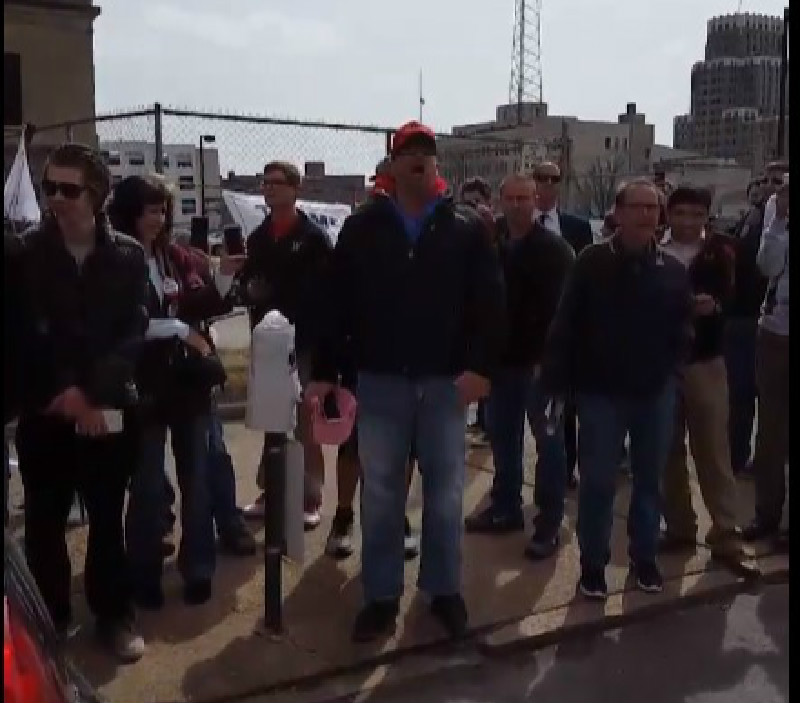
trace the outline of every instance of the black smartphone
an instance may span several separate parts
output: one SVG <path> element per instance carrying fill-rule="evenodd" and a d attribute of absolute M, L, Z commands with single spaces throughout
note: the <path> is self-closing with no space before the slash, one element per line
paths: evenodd
<path fill-rule="evenodd" d="M 329 420 L 336 420 L 341 418 L 339 411 L 335 392 L 331 390 L 325 397 L 323 401 L 323 410 L 325 418 Z"/>
<path fill-rule="evenodd" d="M 225 249 L 228 255 L 240 255 L 245 253 L 245 243 L 241 228 L 237 225 L 225 226 L 223 234 Z"/>
<path fill-rule="evenodd" d="M 209 231 L 209 223 L 207 217 L 196 216 L 191 218 L 190 241 L 191 246 L 208 254 L 209 252 L 209 243 L 208 239 Z"/>

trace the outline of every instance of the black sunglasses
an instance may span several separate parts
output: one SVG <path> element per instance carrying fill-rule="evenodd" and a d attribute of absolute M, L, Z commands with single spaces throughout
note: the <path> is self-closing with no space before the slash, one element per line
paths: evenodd
<path fill-rule="evenodd" d="M 555 185 L 559 184 L 561 181 L 561 176 L 543 175 L 535 175 L 534 180 L 538 183 L 543 183 Z"/>
<path fill-rule="evenodd" d="M 54 197 L 59 191 L 65 199 L 73 200 L 77 199 L 86 188 L 85 186 L 72 183 L 58 182 L 47 179 L 42 180 L 42 190 L 47 197 Z"/>

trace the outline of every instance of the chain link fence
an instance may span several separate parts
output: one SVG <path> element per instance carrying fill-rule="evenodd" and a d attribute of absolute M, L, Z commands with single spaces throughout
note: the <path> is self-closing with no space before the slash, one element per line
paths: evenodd
<path fill-rule="evenodd" d="M 394 130 L 379 126 L 325 123 L 172 108 L 157 104 L 139 109 L 37 128 L 30 149 L 33 178 L 41 177 L 42 155 L 55 145 L 67 141 L 81 141 L 96 144 L 107 153 L 115 181 L 127 175 L 157 170 L 180 187 L 181 215 L 209 214 L 213 228 L 218 211 L 223 219 L 222 190 L 258 193 L 263 165 L 272 160 L 285 160 L 296 164 L 305 175 L 303 199 L 354 206 L 364 198 L 376 165 L 387 155 Z M 560 164 L 563 174 L 562 201 L 567 208 L 581 207 L 579 200 L 589 200 L 584 183 L 590 174 L 573 173 L 570 164 L 570 140 L 566 137 L 534 138 L 513 129 L 507 134 L 437 134 L 440 172 L 455 194 L 466 179 L 478 176 L 484 178 L 497 194 L 502 179 L 511 172 L 529 171 L 545 159 Z"/>

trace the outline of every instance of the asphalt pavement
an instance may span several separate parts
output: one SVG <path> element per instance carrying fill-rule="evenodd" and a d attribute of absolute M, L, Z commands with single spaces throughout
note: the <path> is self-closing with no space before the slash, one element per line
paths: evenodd
<path fill-rule="evenodd" d="M 501 659 L 480 658 L 443 665 L 435 674 L 410 679 L 390 687 L 379 686 L 328 701 L 363 703 L 500 703 L 531 701 L 538 703 L 753 703 L 781 703 L 789 701 L 789 585 L 767 587 L 757 595 L 739 595 L 732 602 L 710 605 L 675 613 L 594 637 Z M 324 701 L 309 690 L 307 701 Z"/>

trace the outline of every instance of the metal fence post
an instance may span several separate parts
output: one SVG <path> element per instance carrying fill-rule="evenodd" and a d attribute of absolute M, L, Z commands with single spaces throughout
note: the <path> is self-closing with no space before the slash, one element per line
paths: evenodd
<path fill-rule="evenodd" d="M 155 162 L 155 171 L 159 174 L 163 174 L 164 163 L 163 152 L 162 111 L 162 107 L 160 103 L 156 102 L 153 109 L 154 119 Z"/>
<path fill-rule="evenodd" d="M 392 139 L 393 134 L 391 130 L 387 130 L 385 134 L 386 150 L 386 154 L 387 156 L 391 155 Z"/>

